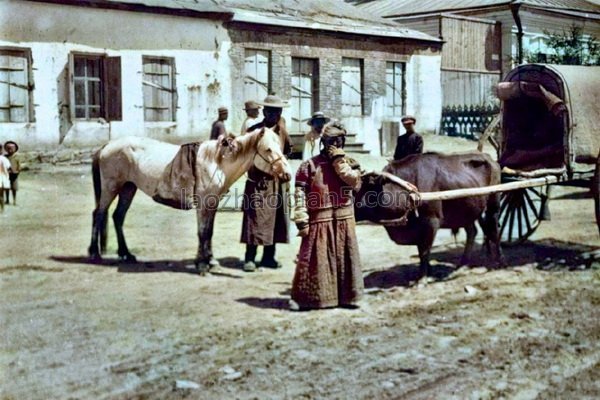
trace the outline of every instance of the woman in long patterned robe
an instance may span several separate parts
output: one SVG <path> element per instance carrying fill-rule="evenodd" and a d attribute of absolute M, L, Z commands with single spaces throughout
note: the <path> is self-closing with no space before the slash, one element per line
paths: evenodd
<path fill-rule="evenodd" d="M 355 229 L 354 211 L 352 201 L 352 190 L 358 190 L 361 183 L 361 174 L 359 168 L 352 168 L 353 162 L 345 156 L 343 148 L 346 132 L 342 125 L 333 121 L 325 126 L 322 136 L 324 147 L 320 154 L 302 163 L 296 175 L 295 185 L 295 194 L 296 202 L 294 218 L 302 240 L 292 287 L 290 309 L 297 310 L 337 307 L 356 307 L 364 288 Z"/>

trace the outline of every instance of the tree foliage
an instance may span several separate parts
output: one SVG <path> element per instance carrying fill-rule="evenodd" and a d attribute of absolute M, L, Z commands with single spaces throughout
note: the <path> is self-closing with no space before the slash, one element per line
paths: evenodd
<path fill-rule="evenodd" d="M 595 37 L 584 35 L 581 27 L 573 25 L 568 32 L 557 33 L 543 32 L 548 36 L 547 47 L 552 50 L 548 55 L 548 62 L 554 64 L 579 65 L 600 65 L 600 44 Z"/>

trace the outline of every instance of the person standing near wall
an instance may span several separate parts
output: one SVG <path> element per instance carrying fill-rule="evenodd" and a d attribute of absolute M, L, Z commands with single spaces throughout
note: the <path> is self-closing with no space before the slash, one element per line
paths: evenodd
<path fill-rule="evenodd" d="M 220 136 L 225 137 L 227 136 L 227 131 L 224 123 L 228 117 L 228 109 L 225 107 L 219 107 L 218 112 L 218 118 L 214 123 L 213 121 L 210 137 L 211 141 L 220 137 Z"/>
<path fill-rule="evenodd" d="M 259 122 L 259 114 L 260 106 L 257 102 L 253 100 L 245 101 L 245 106 L 244 110 L 247 116 L 243 122 L 241 127 L 240 134 L 243 135 L 247 132 L 248 128 L 249 128 Z"/>
<path fill-rule="evenodd" d="M 322 131 L 325 124 L 331 120 L 326 117 L 322 111 L 318 111 L 313 114 L 311 118 L 307 123 L 311 128 L 310 132 L 305 135 L 305 143 L 303 151 L 302 160 L 307 160 L 319 154 L 320 150 L 321 136 Z"/>
<path fill-rule="evenodd" d="M 423 138 L 415 130 L 416 117 L 410 115 L 406 115 L 400 119 L 406 131 L 406 134 L 398 136 L 397 143 L 394 154 L 394 160 L 400 160 L 405 157 L 412 154 L 419 154 L 423 153 Z"/>
<path fill-rule="evenodd" d="M 248 172 L 248 176 L 245 187 L 242 207 L 244 215 L 242 227 L 241 242 L 246 244 L 246 249 L 243 268 L 246 272 L 256 271 L 256 258 L 258 246 L 264 246 L 263 254 L 260 266 L 270 268 L 280 268 L 281 264 L 275 259 L 275 243 L 289 243 L 289 183 L 282 183 L 276 180 L 270 175 L 253 166 Z M 289 155 L 291 151 L 291 143 L 282 114 L 283 108 L 289 106 L 276 95 L 269 95 L 262 101 L 264 120 L 250 127 L 246 132 L 252 132 L 258 129 L 269 128 L 279 135 L 283 154 Z"/>
<path fill-rule="evenodd" d="M 295 200 L 294 221 L 302 239 L 292 286 L 290 310 L 303 310 L 336 307 L 356 308 L 364 288 L 356 235 L 352 190 L 359 190 L 362 182 L 360 167 L 345 156 L 344 148 L 346 129 L 338 122 L 334 121 L 325 125 L 321 138 L 323 146 L 320 154 L 302 163 L 297 172 L 295 182 Z"/>

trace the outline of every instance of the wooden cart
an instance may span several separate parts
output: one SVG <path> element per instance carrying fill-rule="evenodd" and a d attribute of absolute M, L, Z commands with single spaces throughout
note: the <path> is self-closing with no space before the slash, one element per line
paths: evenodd
<path fill-rule="evenodd" d="M 480 149 L 484 141 L 490 141 L 497 149 L 498 160 L 502 167 L 502 182 L 513 185 L 502 185 L 501 215 L 499 221 L 503 243 L 515 243 L 523 241 L 535 231 L 541 221 L 549 218 L 548 204 L 550 188 L 552 184 L 590 187 L 594 197 L 596 222 L 600 233 L 600 67 L 527 64 L 517 67 L 509 72 L 497 88 L 497 95 L 503 102 L 498 120 L 487 129 L 480 141 Z M 497 134 L 493 134 L 495 127 Z"/>

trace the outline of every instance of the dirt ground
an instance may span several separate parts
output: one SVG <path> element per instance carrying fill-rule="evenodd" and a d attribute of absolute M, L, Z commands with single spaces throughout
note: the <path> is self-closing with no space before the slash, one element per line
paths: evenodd
<path fill-rule="evenodd" d="M 509 267 L 498 270 L 485 269 L 486 256 L 478 256 L 474 266 L 457 268 L 465 236 L 440 232 L 433 253 L 436 276 L 428 285 L 413 285 L 417 270 L 417 248 L 392 244 L 382 227 L 361 224 L 357 228 L 366 289 L 362 308 L 355 310 L 338 309 L 299 313 L 286 310 L 299 240 L 277 247 L 283 269 L 244 273 L 239 267 L 244 248 L 240 243 L 241 212 L 224 210 L 217 215 L 213 250 L 222 264 L 211 275 L 200 277 L 190 265 L 196 249 L 195 214 L 159 206 L 143 194 L 137 195 L 124 226 L 131 249 L 141 262 L 135 265 L 117 264 L 115 236 L 111 226 L 109 252 L 103 265 L 87 264 L 86 255 L 90 232 L 93 195 L 89 165 L 61 166 L 39 165 L 22 174 L 19 206 L 8 206 L 0 216 L 0 370 L 0 398 L 7 399 L 179 399 L 433 399 L 586 399 L 600 398 L 600 261 L 589 258 L 600 250 L 600 242 L 593 218 L 593 201 L 584 189 L 556 187 L 552 194 L 552 221 L 543 223 L 527 244 L 504 248 Z M 429 148 L 456 150 L 474 143 L 428 138 Z M 364 157 L 363 162 L 379 169 L 386 160 Z"/>

